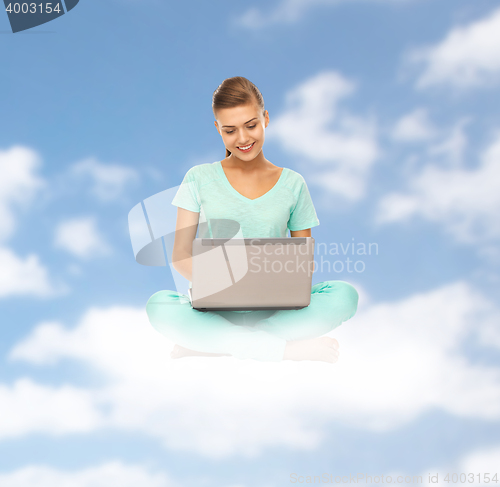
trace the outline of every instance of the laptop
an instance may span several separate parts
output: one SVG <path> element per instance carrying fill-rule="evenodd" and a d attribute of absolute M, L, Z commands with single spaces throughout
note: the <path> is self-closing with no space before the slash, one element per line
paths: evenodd
<path fill-rule="evenodd" d="M 201 311 L 302 309 L 310 304 L 312 281 L 312 275 L 314 271 L 314 237 L 284 237 L 282 238 L 194 238 L 192 250 L 192 286 L 188 292 L 192 307 Z"/>

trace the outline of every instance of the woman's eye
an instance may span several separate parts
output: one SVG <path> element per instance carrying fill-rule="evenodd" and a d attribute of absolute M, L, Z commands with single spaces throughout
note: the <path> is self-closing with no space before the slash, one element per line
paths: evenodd
<path fill-rule="evenodd" d="M 256 125 L 251 125 L 253 126 L 247 126 L 247 128 L 252 129 L 256 127 Z M 226 131 L 226 134 L 231 134 L 235 131 Z"/>

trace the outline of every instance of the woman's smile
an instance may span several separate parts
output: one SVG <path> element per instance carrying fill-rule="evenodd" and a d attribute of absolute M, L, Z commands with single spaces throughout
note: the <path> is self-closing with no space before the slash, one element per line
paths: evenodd
<path fill-rule="evenodd" d="M 250 151 L 253 147 L 255 143 L 254 141 L 252 144 L 245 146 L 238 146 L 237 148 L 242 152 L 246 153 Z"/>

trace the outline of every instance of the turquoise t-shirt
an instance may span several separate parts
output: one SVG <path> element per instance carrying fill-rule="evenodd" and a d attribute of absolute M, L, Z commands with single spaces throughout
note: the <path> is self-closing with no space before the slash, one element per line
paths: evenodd
<path fill-rule="evenodd" d="M 241 233 L 240 238 L 288 237 L 288 231 L 305 230 L 320 224 L 304 178 L 298 173 L 288 168 L 284 168 L 278 181 L 267 193 L 253 200 L 242 195 L 232 187 L 224 172 L 221 161 L 197 165 L 188 170 L 171 204 L 200 214 L 198 232 L 199 238 L 233 238 L 240 227 Z"/>
<path fill-rule="evenodd" d="M 195 212 L 199 212 L 198 238 L 265 238 L 288 237 L 288 230 L 305 230 L 320 224 L 304 178 L 299 173 L 284 167 L 278 181 L 269 191 L 260 197 L 252 200 L 242 195 L 232 187 L 225 174 L 220 161 L 208 163 L 195 166 L 188 170 L 172 202 L 173 205 Z M 243 313 L 252 311 L 233 311 L 239 313 Z M 189 288 L 193 284 L 189 280 Z M 241 234 L 236 234 L 241 228 Z"/>

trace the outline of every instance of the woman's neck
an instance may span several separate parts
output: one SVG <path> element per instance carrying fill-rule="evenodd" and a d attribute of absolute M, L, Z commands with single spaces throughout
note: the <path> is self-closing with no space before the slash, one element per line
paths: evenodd
<path fill-rule="evenodd" d="M 232 154 L 225 159 L 225 166 L 228 167 L 240 169 L 242 171 L 247 172 L 251 172 L 262 169 L 266 168 L 272 165 L 268 160 L 264 158 L 262 152 L 257 156 L 253 160 L 247 161 L 242 160 L 236 157 Z"/>

